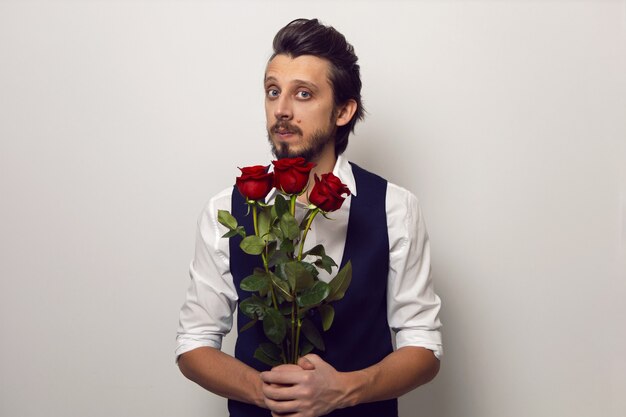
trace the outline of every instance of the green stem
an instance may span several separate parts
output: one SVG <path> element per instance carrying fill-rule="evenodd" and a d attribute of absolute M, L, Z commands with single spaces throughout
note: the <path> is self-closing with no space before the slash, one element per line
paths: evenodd
<path fill-rule="evenodd" d="M 260 237 L 258 227 L 258 217 L 257 206 L 256 202 L 252 205 L 253 219 L 253 223 L 254 227 L 255 235 Z M 270 278 L 269 288 L 272 300 L 273 305 L 276 310 L 279 310 L 277 301 L 274 289 L 274 284 L 272 283 Z M 266 243 L 264 253 L 261 254 L 264 266 L 265 271 L 269 274 L 269 268 L 267 258 L 267 250 L 268 248 Z M 286 362 L 285 354 L 285 350 L 281 343 L 280 349 L 281 348 L 283 358 Z"/>
<path fill-rule="evenodd" d="M 260 237 L 258 227 L 258 215 L 256 202 L 252 208 L 253 218 L 253 222 L 255 233 L 255 235 Z M 265 271 L 269 274 L 269 268 L 267 258 L 267 245 L 265 245 L 265 252 L 261 254 Z M 278 305 L 273 286 L 273 285 L 270 281 L 270 292 L 273 304 L 275 309 L 278 310 Z"/>
<path fill-rule="evenodd" d="M 294 296 L 294 299 L 292 303 L 291 324 L 291 342 L 292 352 L 290 360 L 291 363 L 296 364 L 297 360 L 296 357 L 297 353 L 296 348 L 296 343 L 295 318 L 297 313 L 296 310 L 296 301 Z"/>
<path fill-rule="evenodd" d="M 285 338 L 281 344 L 281 357 L 284 365 L 289 363 L 289 361 L 285 352 L 288 352 L 288 340 Z"/>
<path fill-rule="evenodd" d="M 256 236 L 261 237 L 259 234 L 258 225 L 258 219 L 257 206 L 255 202 L 252 208 L 253 218 L 253 222 L 255 234 Z M 261 253 L 262 258 L 265 270 L 267 272 L 269 271 L 266 253 L 267 249 L 267 243 L 265 246 L 264 253 Z"/>
<path fill-rule="evenodd" d="M 302 239 L 300 243 L 299 253 L 298 257 L 298 261 L 301 261 L 302 259 L 303 250 L 305 241 L 309 230 L 313 220 L 317 214 L 318 214 L 320 209 L 319 208 L 315 208 L 311 213 L 307 222 Z"/>
<path fill-rule="evenodd" d="M 292 352 L 290 362 L 294 364 L 297 362 L 296 337 L 296 330 L 295 325 L 297 317 L 297 303 L 296 298 L 297 294 L 294 288 L 292 296 L 293 296 L 291 318 L 291 344 Z M 290 195 L 290 214 L 295 217 L 296 202 L 298 195 Z M 291 255 L 293 258 L 293 253 Z"/>
<path fill-rule="evenodd" d="M 274 289 L 274 285 L 270 276 L 270 283 L 269 287 L 272 300 L 274 308 L 278 311 L 278 305 Z M 270 273 L 267 260 L 267 253 L 263 253 L 262 256 L 265 270 L 268 275 Z M 265 248 L 266 252 L 267 250 L 267 245 Z"/>
<path fill-rule="evenodd" d="M 294 364 L 297 364 L 299 357 L 299 344 L 301 327 L 302 322 L 299 318 L 297 321 L 297 328 L 296 339 L 295 343 Z"/>
<path fill-rule="evenodd" d="M 252 204 L 253 220 L 253 224 L 256 237 L 257 236 L 259 236 L 258 226 L 258 222 L 257 207 L 256 202 L 253 202 Z"/>
<path fill-rule="evenodd" d="M 290 198 L 290 211 L 291 215 L 295 217 L 295 209 L 296 205 L 297 195 L 291 195 Z"/>

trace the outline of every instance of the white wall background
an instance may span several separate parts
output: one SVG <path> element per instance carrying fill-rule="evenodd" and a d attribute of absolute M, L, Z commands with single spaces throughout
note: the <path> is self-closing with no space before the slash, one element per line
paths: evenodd
<path fill-rule="evenodd" d="M 420 197 L 430 230 L 437 289 L 443 299 L 446 355 L 438 379 L 401 399 L 402 415 L 438 417 L 626 416 L 626 361 L 626 1 L 183 1 L 0 1 L 0 415 L 10 417 L 125 416 L 224 416 L 225 402 L 184 379 L 172 361 L 178 312 L 188 283 L 187 268 L 192 255 L 196 218 L 207 197 L 233 182 L 238 166 L 269 160 L 264 131 L 261 80 L 274 32 L 295 17 L 318 17 L 342 31 L 355 46 L 362 63 L 367 118 L 351 141 L 347 156 L 413 191 Z"/>

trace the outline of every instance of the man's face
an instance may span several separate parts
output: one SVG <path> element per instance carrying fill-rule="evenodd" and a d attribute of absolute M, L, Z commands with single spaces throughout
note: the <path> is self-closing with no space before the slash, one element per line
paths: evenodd
<path fill-rule="evenodd" d="M 318 159 L 323 152 L 334 152 L 334 138 L 336 130 L 336 119 L 332 87 L 328 78 L 330 64 L 326 60 L 310 55 L 305 55 L 294 58 L 284 55 L 277 55 L 268 64 L 264 80 L 266 121 L 268 135 L 274 154 L 278 158 L 302 156 L 309 161 Z"/>

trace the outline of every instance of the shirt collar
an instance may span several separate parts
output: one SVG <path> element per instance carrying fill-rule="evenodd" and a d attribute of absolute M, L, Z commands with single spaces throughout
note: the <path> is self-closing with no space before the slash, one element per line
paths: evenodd
<path fill-rule="evenodd" d="M 356 182 L 353 174 L 352 167 L 347 159 L 343 155 L 339 155 L 336 162 L 333 170 L 333 174 L 339 178 L 348 188 L 351 194 L 355 196 L 357 195 L 357 191 Z"/>

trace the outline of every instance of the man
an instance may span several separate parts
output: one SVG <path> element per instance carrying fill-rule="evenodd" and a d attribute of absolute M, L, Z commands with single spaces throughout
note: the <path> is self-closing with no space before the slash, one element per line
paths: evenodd
<path fill-rule="evenodd" d="M 330 330 L 324 333 L 327 346 L 326 353 L 305 355 L 297 365 L 281 365 L 270 370 L 250 356 L 253 331 L 239 334 L 234 358 L 220 351 L 222 337 L 230 330 L 237 301 L 243 295 L 238 284 L 245 276 L 241 252 L 220 237 L 225 231 L 217 222 L 217 209 L 233 210 L 235 217 L 243 218 L 243 200 L 232 187 L 212 198 L 200 218 L 196 254 L 190 268 L 191 282 L 186 301 L 181 310 L 177 352 L 179 367 L 185 376 L 212 392 L 228 398 L 231 416 L 397 416 L 397 397 L 431 380 L 437 373 L 442 352 L 439 317 L 440 300 L 434 292 L 430 278 L 429 244 L 417 200 L 410 192 L 347 162 L 341 155 L 357 120 L 363 117 L 359 67 L 352 47 L 340 33 L 313 20 L 297 19 L 281 29 L 274 38 L 274 53 L 267 65 L 264 81 L 266 94 L 265 105 L 269 141 L 277 158 L 301 156 L 316 164 L 310 175 L 334 172 L 352 191 L 341 209 L 332 214 L 333 222 L 317 216 L 307 239 L 309 247 L 322 243 L 333 260 L 350 259 L 353 266 L 353 279 L 344 299 L 337 303 L 335 320 Z M 390 330 L 396 333 L 396 350 L 392 348 Z M 301 197 L 300 212 L 305 209 L 307 193 Z"/>

